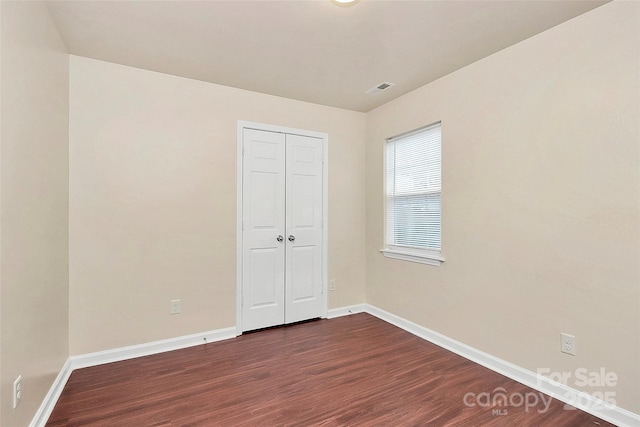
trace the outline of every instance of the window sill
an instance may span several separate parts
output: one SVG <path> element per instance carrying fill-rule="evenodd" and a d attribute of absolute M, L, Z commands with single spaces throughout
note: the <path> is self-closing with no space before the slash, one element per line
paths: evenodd
<path fill-rule="evenodd" d="M 435 266 L 439 266 L 446 260 L 438 255 L 433 254 L 424 254 L 406 251 L 400 251 L 396 249 L 391 249 L 387 248 L 380 251 L 385 257 L 395 259 L 430 265 Z"/>

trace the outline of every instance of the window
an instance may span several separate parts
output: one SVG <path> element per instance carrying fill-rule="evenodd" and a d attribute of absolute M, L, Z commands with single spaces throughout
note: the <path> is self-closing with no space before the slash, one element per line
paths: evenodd
<path fill-rule="evenodd" d="M 382 251 L 385 256 L 393 258 L 435 265 L 439 265 L 444 260 L 441 256 L 441 124 L 437 123 L 427 127 L 389 139 L 386 145 L 386 247 Z"/>

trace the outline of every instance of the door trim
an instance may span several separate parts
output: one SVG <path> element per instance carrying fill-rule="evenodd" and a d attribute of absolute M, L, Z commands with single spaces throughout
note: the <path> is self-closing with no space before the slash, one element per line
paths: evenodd
<path fill-rule="evenodd" d="M 327 318 L 328 300 L 328 225 L 328 134 L 319 132 L 259 123 L 249 121 L 237 120 L 237 153 L 236 180 L 237 200 L 236 223 L 236 327 L 236 336 L 242 335 L 242 311 L 243 249 L 242 237 L 243 197 L 242 191 L 243 185 L 243 129 L 250 129 L 305 136 L 318 138 L 322 140 L 323 150 L 323 209 L 322 258 L 322 318 Z"/>

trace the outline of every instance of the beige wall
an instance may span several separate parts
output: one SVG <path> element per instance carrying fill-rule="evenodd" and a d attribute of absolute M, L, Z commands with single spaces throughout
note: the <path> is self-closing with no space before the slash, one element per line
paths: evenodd
<path fill-rule="evenodd" d="M 640 293 L 640 285 L 639 66 L 640 62 L 639 3 L 613 2 L 473 64 L 379 108 L 367 114 L 367 302 L 534 372 L 539 368 L 572 372 L 580 366 L 595 371 L 602 367 L 619 375 L 616 398 L 620 406 L 640 414 Z M 385 138 L 437 121 L 443 120 L 443 255 L 447 260 L 440 268 L 387 259 L 378 252 L 383 246 L 383 148 Z M 565 355 L 559 352 L 559 332 L 573 333 L 577 338 L 577 357 Z"/>
<path fill-rule="evenodd" d="M 0 152 L 1 210 L 0 302 L 1 310 L 1 366 L 0 373 L 2 396 L 0 425 L 10 427 L 28 425 L 68 356 L 68 68 L 68 55 L 42 2 L 4 2 L 0 5 L 2 12 L 1 139 Z M 16 409 L 12 408 L 12 383 L 20 373 L 23 378 L 23 400 Z"/>
<path fill-rule="evenodd" d="M 70 102 L 70 352 L 74 355 L 235 326 L 236 278 L 236 148 L 237 120 L 246 120 L 329 133 L 329 277 L 337 280 L 338 290 L 330 293 L 329 308 L 364 302 L 365 224 L 364 114 L 270 96 L 79 57 L 71 56 Z M 169 315 L 169 300 L 182 299 L 182 315 Z"/>

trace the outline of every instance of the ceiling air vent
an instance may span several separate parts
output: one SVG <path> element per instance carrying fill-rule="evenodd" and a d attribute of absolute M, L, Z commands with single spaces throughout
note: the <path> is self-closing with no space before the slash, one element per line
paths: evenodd
<path fill-rule="evenodd" d="M 365 92 L 367 94 L 376 94 L 385 90 L 389 88 L 390 87 L 396 85 L 393 83 L 387 82 L 383 82 L 373 87 Z"/>

